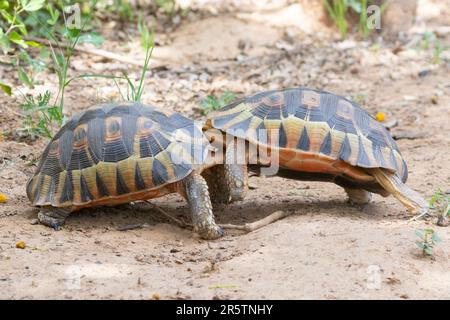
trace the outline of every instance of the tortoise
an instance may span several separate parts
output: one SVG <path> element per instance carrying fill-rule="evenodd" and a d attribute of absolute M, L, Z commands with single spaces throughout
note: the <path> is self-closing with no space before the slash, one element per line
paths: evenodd
<path fill-rule="evenodd" d="M 195 230 L 205 239 L 214 239 L 223 235 L 223 230 L 215 223 L 206 180 L 201 176 L 201 172 L 214 164 L 207 162 L 209 151 L 211 146 L 201 131 L 201 127 L 191 120 L 177 113 L 166 111 L 153 106 L 136 103 L 115 103 L 95 106 L 82 113 L 77 114 L 60 129 L 45 149 L 35 173 L 28 182 L 26 189 L 27 195 L 33 205 L 41 208 L 37 219 L 43 224 L 58 229 L 63 225 L 68 215 L 83 208 L 101 205 L 114 205 L 159 197 L 175 192 L 181 194 L 189 203 Z"/>
<path fill-rule="evenodd" d="M 408 174 L 407 165 L 390 133 L 381 124 L 357 104 L 341 96 L 329 92 L 300 87 L 281 90 L 265 91 L 233 102 L 209 115 L 203 129 L 210 140 L 214 134 L 209 133 L 213 128 L 220 130 L 221 134 L 234 139 L 226 143 L 226 159 L 233 159 L 239 141 L 246 143 L 246 158 L 244 163 L 229 162 L 224 164 L 226 186 L 236 187 L 230 197 L 223 202 L 242 200 L 248 190 L 247 169 L 259 171 L 271 164 L 271 156 L 276 154 L 279 168 L 276 174 L 282 177 L 301 180 L 330 181 L 344 188 L 352 204 L 365 204 L 370 201 L 372 192 L 386 197 L 391 194 L 395 197 L 410 211 L 426 211 L 427 204 L 420 195 L 405 185 Z M 249 154 L 250 146 L 258 148 L 257 159 Z M 266 156 L 260 156 L 260 149 L 266 150 Z"/>

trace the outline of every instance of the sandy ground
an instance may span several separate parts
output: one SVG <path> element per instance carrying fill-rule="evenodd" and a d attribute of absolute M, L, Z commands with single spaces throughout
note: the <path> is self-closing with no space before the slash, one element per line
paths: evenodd
<path fill-rule="evenodd" d="M 67 299 L 155 299 L 266 299 L 366 299 L 450 299 L 450 229 L 436 226 L 435 220 L 408 222 L 411 216 L 394 198 L 375 196 L 369 205 L 358 209 L 347 204 L 344 192 L 333 184 L 253 177 L 249 181 L 254 187 L 245 201 L 215 208 L 217 222 L 241 224 L 257 220 L 277 210 L 292 210 L 291 216 L 251 233 L 228 232 L 225 237 L 215 241 L 203 241 L 189 230 L 182 229 L 150 206 L 139 203 L 112 208 L 99 208 L 84 210 L 71 216 L 63 230 L 56 232 L 44 226 L 32 224 L 38 210 L 29 206 L 24 187 L 34 168 L 29 162 L 37 158 L 47 141 L 40 139 L 36 141 L 22 140 L 11 134 L 0 141 L 0 192 L 8 195 L 9 201 L 0 205 L 0 299 L 62 298 Z M 199 20 L 182 22 L 182 26 L 167 34 L 160 35 L 161 48 L 154 50 L 160 66 L 148 75 L 143 101 L 179 111 L 200 119 L 199 103 L 208 94 L 221 94 L 226 88 L 239 96 L 268 89 L 301 85 L 325 89 L 359 100 L 370 113 L 385 112 L 388 121 L 396 120 L 398 124 L 392 129 L 393 135 L 416 137 L 397 141 L 409 167 L 409 185 L 428 198 L 438 189 L 450 190 L 450 124 L 450 64 L 444 61 L 437 65 L 430 64 L 431 52 L 404 43 L 373 46 L 369 43 L 355 40 L 340 41 L 313 35 L 234 14 L 218 15 Z M 95 103 L 120 98 L 113 86 L 104 79 L 81 80 L 68 89 L 67 100 L 74 113 Z M 123 64 L 78 53 L 74 60 L 72 72 L 117 72 L 129 68 Z M 18 105 L 22 98 L 0 96 L 0 132 L 13 132 L 21 126 Z M 435 247 L 434 257 L 423 257 L 415 244 L 415 229 L 434 228 L 443 240 Z M 175 217 L 189 219 L 187 205 L 176 194 L 151 201 Z M 55 87 L 56 79 L 45 73 L 38 76 L 38 84 L 32 93 Z M 123 49 L 124 54 L 135 54 L 136 42 L 121 46 L 116 41 L 108 41 L 104 47 Z M 14 69 L 2 65 L 2 75 L 17 83 Z M 161 67 L 164 55 L 176 57 Z M 18 241 L 26 242 L 26 249 L 15 248 Z M 134 225 L 141 227 L 125 231 L 117 230 Z M 426 76 L 417 76 L 422 70 L 429 70 Z M 223 34 L 227 41 L 218 41 Z M 191 40 L 186 36 L 195 33 Z"/>

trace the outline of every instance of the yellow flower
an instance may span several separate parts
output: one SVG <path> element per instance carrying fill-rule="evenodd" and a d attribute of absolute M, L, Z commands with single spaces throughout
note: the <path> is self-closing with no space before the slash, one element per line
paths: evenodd
<path fill-rule="evenodd" d="M 380 122 L 386 121 L 385 120 L 386 116 L 385 113 L 381 112 L 377 112 L 375 116 L 376 120 Z"/>
<path fill-rule="evenodd" d="M 0 193 L 0 203 L 3 203 L 7 201 L 8 199 L 8 197 L 4 194 Z"/>

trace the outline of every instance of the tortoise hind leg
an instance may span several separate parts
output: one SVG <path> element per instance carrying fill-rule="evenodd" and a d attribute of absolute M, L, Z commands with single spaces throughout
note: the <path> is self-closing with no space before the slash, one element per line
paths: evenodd
<path fill-rule="evenodd" d="M 421 195 L 404 184 L 399 176 L 388 171 L 380 168 L 376 168 L 374 169 L 370 169 L 370 173 L 374 176 L 377 181 L 382 187 L 396 198 L 410 211 L 419 213 L 424 214 L 428 211 L 428 205 Z"/>
<path fill-rule="evenodd" d="M 363 189 L 345 188 L 344 189 L 348 196 L 349 203 L 352 205 L 364 205 L 370 202 L 372 195 L 370 192 Z"/>
<path fill-rule="evenodd" d="M 203 239 L 216 239 L 224 235 L 224 230 L 215 223 L 207 184 L 205 180 L 200 174 L 193 172 L 183 180 L 184 189 L 179 191 L 187 200 L 190 206 L 194 228 L 194 231 L 198 232 Z"/>
<path fill-rule="evenodd" d="M 68 208 L 43 207 L 42 207 L 38 214 L 38 218 L 39 222 L 56 230 L 59 230 L 62 225 L 64 224 L 66 219 L 69 215 L 72 209 Z"/>

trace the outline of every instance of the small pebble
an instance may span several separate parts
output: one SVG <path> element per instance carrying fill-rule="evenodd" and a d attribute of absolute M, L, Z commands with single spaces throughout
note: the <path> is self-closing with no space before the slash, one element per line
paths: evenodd
<path fill-rule="evenodd" d="M 437 95 L 433 95 L 430 100 L 431 100 L 432 104 L 436 104 L 434 105 L 438 104 L 438 97 Z"/>
<path fill-rule="evenodd" d="M 30 222 L 31 225 L 37 225 L 39 223 L 38 219 L 32 219 Z"/>
<path fill-rule="evenodd" d="M 418 73 L 419 78 L 420 77 L 424 77 L 428 75 L 429 75 L 431 70 L 427 69 L 425 70 L 423 70 Z"/>
<path fill-rule="evenodd" d="M 23 249 L 25 249 L 26 245 L 24 241 L 20 241 L 16 243 L 16 248 Z"/>
<path fill-rule="evenodd" d="M 158 293 L 154 293 L 151 297 L 152 300 L 160 300 L 161 298 L 160 294 Z"/>

